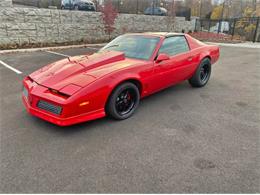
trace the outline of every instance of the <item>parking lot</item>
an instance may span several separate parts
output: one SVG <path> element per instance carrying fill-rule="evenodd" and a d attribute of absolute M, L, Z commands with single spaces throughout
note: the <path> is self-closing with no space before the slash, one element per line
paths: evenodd
<path fill-rule="evenodd" d="M 63 58 L 67 55 L 76 55 L 94 52 L 98 48 L 86 48 L 55 50 L 56 54 L 44 51 L 25 53 L 14 53 L 0 55 L 0 60 L 23 73 L 19 74 L 0 64 L 1 117 L 0 141 L 1 145 L 0 149 L 1 167 L 0 173 L 1 181 L 0 188 L 2 193 L 173 193 L 260 193 L 259 182 L 260 169 L 259 165 L 260 97 L 260 50 L 251 48 L 221 47 L 221 58 L 213 67 L 212 77 L 206 87 L 198 89 L 191 88 L 186 81 L 142 100 L 137 112 L 129 119 L 122 121 L 115 121 L 109 118 L 105 118 L 68 127 L 59 127 L 29 115 L 25 110 L 21 98 L 22 81 L 23 77 L 49 63 Z"/>

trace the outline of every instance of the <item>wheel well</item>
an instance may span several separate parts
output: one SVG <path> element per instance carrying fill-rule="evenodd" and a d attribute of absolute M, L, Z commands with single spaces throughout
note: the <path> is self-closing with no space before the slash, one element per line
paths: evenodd
<path fill-rule="evenodd" d="M 211 63 L 211 57 L 208 55 L 206 56 L 201 60 L 203 60 L 207 58 L 210 60 Z"/>
<path fill-rule="evenodd" d="M 130 82 L 136 85 L 139 91 L 139 92 L 141 96 L 142 89 L 142 85 L 140 81 L 135 79 L 128 79 L 130 80 L 126 80 L 120 83 L 119 85 L 126 82 Z"/>
<path fill-rule="evenodd" d="M 126 79 L 128 80 L 124 80 L 119 83 L 115 86 L 111 92 L 111 95 L 114 90 L 115 89 L 117 89 L 115 88 L 122 84 L 128 82 L 130 82 L 136 85 L 139 91 L 140 95 L 141 95 L 143 87 L 142 89 L 142 85 L 140 81 L 136 79 Z"/>
<path fill-rule="evenodd" d="M 140 96 L 142 92 L 142 85 L 140 81 L 136 79 L 127 79 L 129 80 L 125 80 L 117 84 L 110 93 L 106 101 L 105 108 L 106 111 L 107 104 L 109 100 L 111 95 L 116 88 L 120 85 L 127 82 L 130 82 L 137 86 L 137 87 L 139 91 Z"/>

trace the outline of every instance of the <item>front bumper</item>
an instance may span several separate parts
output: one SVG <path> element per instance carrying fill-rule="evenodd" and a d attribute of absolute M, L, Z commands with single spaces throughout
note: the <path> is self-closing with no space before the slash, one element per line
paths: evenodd
<path fill-rule="evenodd" d="M 52 115 L 52 114 L 46 112 L 37 108 L 32 107 L 25 96 L 23 94 L 22 99 L 24 104 L 26 108 L 27 112 L 35 116 L 59 126 L 67 126 L 75 124 L 92 120 L 99 118 L 106 116 L 105 115 L 104 109 L 102 109 L 95 111 L 71 117 L 66 118 Z"/>
<path fill-rule="evenodd" d="M 60 97 L 49 92 L 48 88 L 45 87 L 38 84 L 33 81 L 28 77 L 23 80 L 23 84 L 24 88 L 22 94 L 22 99 L 27 111 L 31 114 L 42 119 L 60 126 L 67 126 L 79 123 L 84 122 L 103 117 L 105 116 L 104 108 L 88 107 L 90 106 L 84 107 L 78 107 L 78 102 L 67 101 L 64 97 Z"/>

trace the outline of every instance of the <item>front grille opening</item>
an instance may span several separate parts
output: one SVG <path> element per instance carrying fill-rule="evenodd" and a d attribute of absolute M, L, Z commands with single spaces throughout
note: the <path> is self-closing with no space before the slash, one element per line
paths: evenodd
<path fill-rule="evenodd" d="M 39 100 L 37 104 L 37 107 L 43 110 L 53 113 L 53 114 L 60 115 L 62 111 L 62 107 L 60 106 L 54 105 L 48 102 L 41 100 Z"/>

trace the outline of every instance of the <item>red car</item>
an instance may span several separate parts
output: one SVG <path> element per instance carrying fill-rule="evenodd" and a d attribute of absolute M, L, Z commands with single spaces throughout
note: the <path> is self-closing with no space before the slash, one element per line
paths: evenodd
<path fill-rule="evenodd" d="M 97 52 L 89 56 L 85 55 L 66 58 L 48 65 L 29 75 L 23 81 L 23 102 L 28 112 L 34 115 L 50 122 L 61 126 L 65 126 L 87 121 L 103 117 L 107 115 L 119 120 L 125 119 L 131 116 L 138 106 L 140 99 L 177 83 L 188 80 L 192 87 L 202 87 L 207 84 L 211 73 L 211 65 L 217 61 L 219 57 L 219 47 L 205 44 L 197 40 L 186 34 L 178 33 L 138 33 L 119 36 Z"/>

